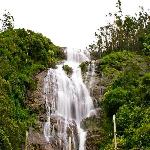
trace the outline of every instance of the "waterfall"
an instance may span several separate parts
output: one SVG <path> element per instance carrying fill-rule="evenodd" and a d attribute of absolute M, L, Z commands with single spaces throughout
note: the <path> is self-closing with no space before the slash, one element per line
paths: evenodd
<path fill-rule="evenodd" d="M 84 51 L 76 51 L 72 49 L 68 49 L 67 52 L 67 60 L 63 63 L 59 65 L 57 65 L 57 69 L 49 69 L 46 78 L 45 76 L 44 87 L 44 91 L 45 95 L 44 96 L 46 103 L 47 117 L 47 121 L 44 126 L 44 135 L 46 139 L 47 142 L 56 141 L 59 143 L 59 149 L 67 150 L 71 148 L 73 150 L 84 150 L 85 148 L 84 147 L 86 139 L 86 131 L 84 131 L 81 127 L 81 122 L 84 118 L 89 117 L 90 112 L 93 112 L 94 108 L 92 100 L 88 89 L 84 83 L 82 78 L 81 71 L 79 66 L 81 62 L 88 61 L 89 61 L 89 58 L 87 54 L 86 55 Z M 64 66 L 62 65 L 67 65 L 73 69 L 73 73 L 70 77 L 66 74 L 62 67 Z"/>

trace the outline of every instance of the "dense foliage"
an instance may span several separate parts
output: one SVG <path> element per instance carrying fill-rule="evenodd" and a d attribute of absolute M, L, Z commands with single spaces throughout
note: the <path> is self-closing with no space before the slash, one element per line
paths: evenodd
<path fill-rule="evenodd" d="M 25 142 L 25 136 L 26 130 L 35 123 L 36 115 L 27 107 L 25 103 L 27 98 L 27 90 L 33 91 L 36 87 L 36 81 L 34 78 L 35 74 L 44 69 L 48 67 L 54 67 L 56 62 L 64 58 L 64 54 L 61 49 L 53 44 L 50 40 L 39 33 L 34 33 L 33 31 L 22 29 L 14 29 L 10 22 L 12 18 L 7 13 L 3 22 L 3 29 L 0 34 L 0 115 L 1 113 L 0 122 L 0 149 L 5 150 L 18 150 L 22 149 Z"/>
<path fill-rule="evenodd" d="M 101 27 L 96 34 L 97 40 L 94 44 L 90 45 L 91 54 L 96 61 L 97 59 L 97 66 L 96 70 L 99 76 L 101 82 L 101 86 L 105 87 L 104 95 L 99 102 L 101 107 L 103 111 L 103 122 L 99 128 L 105 130 L 105 135 L 98 143 L 100 149 L 110 150 L 114 150 L 113 127 L 112 118 L 113 114 L 116 114 L 117 132 L 117 139 L 118 149 L 122 150 L 135 149 L 146 150 L 150 149 L 150 35 L 150 19 L 148 13 L 141 9 L 138 15 L 134 17 L 128 16 L 123 17 L 121 6 L 121 2 L 122 1 L 118 0 L 117 6 L 119 9 L 118 13 L 114 14 L 115 19 L 114 23 L 104 27 Z M 113 16 L 112 14 L 109 15 Z"/>
<path fill-rule="evenodd" d="M 103 99 L 102 104 L 103 108 L 107 115 L 111 120 L 113 114 L 116 114 L 117 126 L 118 148 L 123 149 L 143 149 L 150 148 L 150 133 L 150 127 L 149 129 L 150 121 L 150 115 L 149 111 L 150 107 L 150 100 L 149 102 L 150 96 L 150 70 L 149 66 L 150 62 L 150 58 L 145 56 L 141 56 L 136 54 L 132 52 L 122 51 L 124 52 L 114 52 L 101 58 L 100 63 L 97 69 L 100 69 L 103 73 L 103 77 L 104 81 L 107 80 L 107 82 L 102 82 L 101 84 L 107 87 Z"/>

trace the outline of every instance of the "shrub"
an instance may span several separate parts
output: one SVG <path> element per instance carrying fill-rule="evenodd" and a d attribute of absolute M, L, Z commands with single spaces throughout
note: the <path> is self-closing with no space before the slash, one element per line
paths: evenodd
<path fill-rule="evenodd" d="M 119 87 L 119 88 L 114 89 L 114 90 L 109 91 L 105 93 L 104 102 L 103 100 L 104 107 L 109 117 L 110 116 L 111 116 L 117 112 L 120 106 L 122 106 L 126 101 L 128 94 L 127 96 L 127 91 Z"/>
<path fill-rule="evenodd" d="M 63 65 L 63 70 L 65 71 L 67 75 L 71 76 L 73 72 L 72 68 L 67 65 Z"/>
<path fill-rule="evenodd" d="M 82 73 L 86 73 L 88 70 L 88 68 L 89 62 L 85 61 L 87 62 L 83 62 L 79 65 L 81 69 Z"/>

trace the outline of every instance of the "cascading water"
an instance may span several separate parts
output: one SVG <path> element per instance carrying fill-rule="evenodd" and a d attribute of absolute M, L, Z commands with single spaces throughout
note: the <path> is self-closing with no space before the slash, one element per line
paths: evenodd
<path fill-rule="evenodd" d="M 47 75 L 45 79 L 44 87 L 44 91 L 45 95 L 44 96 L 46 101 L 47 117 L 47 122 L 45 123 L 44 130 L 44 135 L 48 143 L 54 140 L 58 142 L 56 142 L 58 146 L 60 147 L 56 149 L 71 150 L 73 149 L 78 150 L 85 150 L 84 146 L 86 138 L 86 132 L 82 129 L 80 125 L 82 120 L 87 117 L 89 117 L 90 113 L 94 111 L 93 103 L 88 90 L 86 86 L 83 82 L 81 72 L 79 65 L 80 63 L 85 61 L 89 61 L 89 59 L 86 54 L 82 51 L 77 51 L 69 49 L 68 51 L 67 49 L 67 60 L 63 63 L 57 66 L 57 69 L 49 69 Z M 67 65 L 71 67 L 73 70 L 72 76 L 71 74 L 70 78 L 65 72 L 62 67 L 64 66 L 62 65 Z"/>

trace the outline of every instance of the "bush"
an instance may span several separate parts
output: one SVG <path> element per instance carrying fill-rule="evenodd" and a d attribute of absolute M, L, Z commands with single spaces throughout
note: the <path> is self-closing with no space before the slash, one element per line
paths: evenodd
<path fill-rule="evenodd" d="M 150 55 L 150 34 L 149 34 L 145 36 L 144 39 L 143 46 L 144 44 L 143 53 L 146 55 Z"/>
<path fill-rule="evenodd" d="M 132 139 L 133 141 L 132 145 L 133 143 L 133 147 L 135 147 L 139 149 L 143 149 L 150 148 L 150 122 L 149 124 L 145 124 L 141 127 L 137 129 L 134 133 L 133 138 Z"/>
<path fill-rule="evenodd" d="M 104 107 L 109 117 L 110 116 L 111 116 L 117 112 L 120 106 L 122 106 L 126 101 L 128 97 L 127 92 L 127 91 L 119 87 L 120 88 L 117 88 L 113 90 L 109 91 L 105 93 L 104 102 L 103 100 Z"/>
<path fill-rule="evenodd" d="M 73 72 L 72 68 L 67 65 L 63 65 L 63 70 L 65 71 L 67 75 L 71 76 Z"/>
<path fill-rule="evenodd" d="M 89 62 L 85 61 L 87 62 L 83 62 L 79 65 L 81 69 L 82 73 L 86 73 L 88 70 L 88 68 Z"/>

